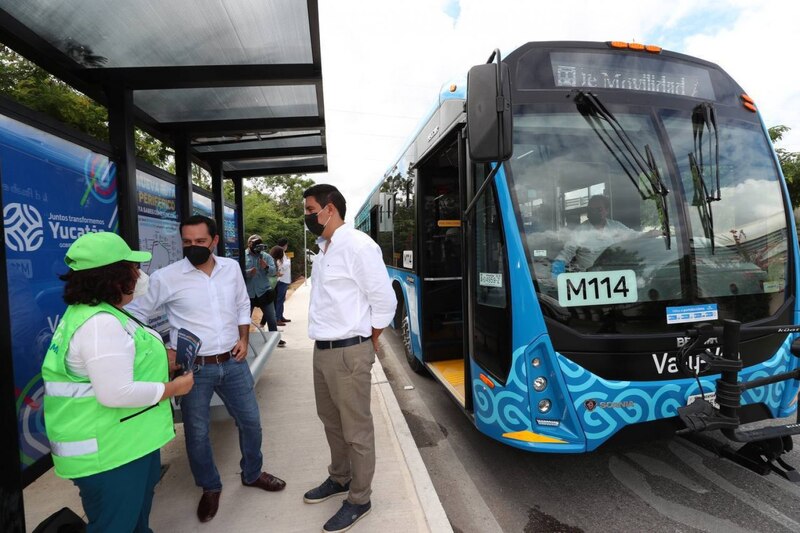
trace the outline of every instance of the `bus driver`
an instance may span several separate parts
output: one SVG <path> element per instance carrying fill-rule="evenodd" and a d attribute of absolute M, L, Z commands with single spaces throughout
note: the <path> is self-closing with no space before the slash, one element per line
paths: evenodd
<path fill-rule="evenodd" d="M 593 195 L 588 202 L 588 218 L 572 233 L 570 241 L 566 243 L 554 260 L 551 269 L 553 277 L 565 272 L 567 264 L 573 263 L 578 271 L 584 271 L 593 265 L 595 261 L 610 244 L 629 239 L 638 234 L 620 222 L 609 218 L 610 204 L 609 198 L 603 195 Z"/>

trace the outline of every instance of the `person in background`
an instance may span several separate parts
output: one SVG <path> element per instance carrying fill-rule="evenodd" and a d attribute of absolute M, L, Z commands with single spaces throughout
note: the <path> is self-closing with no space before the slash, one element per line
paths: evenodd
<path fill-rule="evenodd" d="M 371 484 L 375 468 L 375 451 L 374 430 L 370 406 L 371 396 L 371 370 L 378 347 L 378 339 L 383 329 L 393 321 L 397 301 L 378 245 L 367 235 L 344 223 L 347 202 L 333 185 L 320 184 L 311 187 L 304 192 L 305 225 L 316 236 L 320 251 L 313 265 L 308 327 L 309 337 L 315 340 L 313 359 L 313 374 L 317 412 L 323 423 L 331 454 L 331 462 L 328 468 L 329 476 L 321 485 L 306 492 L 303 499 L 307 503 L 318 503 L 337 495 L 348 494 L 340 510 L 324 524 L 323 531 L 338 532 L 347 530 L 371 510 Z"/>
<path fill-rule="evenodd" d="M 188 459 L 196 485 L 203 490 L 197 509 L 197 517 L 202 522 L 209 522 L 217 513 L 222 487 L 220 476 L 214 461 L 209 431 L 210 400 L 216 392 L 235 421 L 239 434 L 241 481 L 243 485 L 269 491 L 284 490 L 285 481 L 263 471 L 262 432 L 259 409 L 254 390 L 254 381 L 247 362 L 250 321 L 250 303 L 239 263 L 233 259 L 216 256 L 212 252 L 219 242 L 215 220 L 195 214 L 182 221 L 180 227 L 184 259 L 157 270 L 152 274 L 147 294 L 134 300 L 127 309 L 141 320 L 145 320 L 163 305 L 170 327 L 170 346 L 175 349 L 178 329 L 185 328 L 198 336 L 202 342 L 195 364 L 194 389 L 182 399 L 181 406 Z"/>
<path fill-rule="evenodd" d="M 275 309 L 276 307 L 276 316 L 280 316 L 278 313 L 278 291 L 277 286 L 281 283 L 280 280 L 284 273 L 286 267 L 284 260 L 286 259 L 284 249 L 283 247 L 276 245 L 269 252 L 275 263 L 277 271 L 275 293 L 276 291 Z M 278 319 L 277 324 L 279 326 L 286 326 L 286 322 Z M 283 291 L 283 295 L 285 299 L 286 290 L 284 286 Z"/>
<path fill-rule="evenodd" d="M 245 254 L 245 276 L 247 291 L 250 300 L 251 312 L 257 307 L 263 312 L 260 324 L 262 328 L 267 325 L 269 331 L 277 331 L 277 323 L 274 304 L 276 292 L 272 284 L 277 274 L 277 268 L 271 255 L 265 251 L 265 246 L 262 239 L 259 235 L 255 234 L 248 238 L 248 248 Z M 285 340 L 279 340 L 278 347 L 285 347 Z"/>
<path fill-rule="evenodd" d="M 120 236 L 109 233 L 85 233 L 68 248 L 65 261 L 71 270 L 60 278 L 65 282 L 63 297 L 68 306 L 56 329 L 42 366 L 42 376 L 45 385 L 44 414 L 56 475 L 72 480 L 79 490 L 90 533 L 116 531 L 150 532 L 149 518 L 155 487 L 160 477 L 160 448 L 174 438 L 173 420 L 168 398 L 188 393 L 194 384 L 192 372 L 188 372 L 169 381 L 168 356 L 160 335 L 126 313 L 123 307 L 147 291 L 148 276 L 137 267 L 152 258 L 150 252 L 132 251 Z"/>
<path fill-rule="evenodd" d="M 283 313 L 287 290 L 292 281 L 291 266 L 291 259 L 286 253 L 288 250 L 288 239 L 284 237 L 277 241 L 277 246 L 282 247 L 284 252 L 282 273 L 279 276 L 276 288 L 276 296 L 275 307 L 278 324 L 282 326 L 291 321 L 285 317 Z"/>

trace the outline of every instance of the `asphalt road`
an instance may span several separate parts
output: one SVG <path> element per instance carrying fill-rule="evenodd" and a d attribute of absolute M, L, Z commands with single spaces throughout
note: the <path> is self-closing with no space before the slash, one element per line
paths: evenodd
<path fill-rule="evenodd" d="M 501 531 L 510 532 L 607 532 L 612 531 L 651 532 L 702 531 L 730 533 L 747 531 L 800 532 L 800 487 L 773 474 L 764 477 L 679 438 L 648 442 L 580 455 L 531 454 L 496 442 L 479 433 L 433 377 L 417 375 L 407 366 L 399 336 L 389 329 L 382 337 L 381 361 L 455 531 L 464 533 Z M 783 457 L 790 463 L 800 468 L 800 454 L 796 449 Z"/>

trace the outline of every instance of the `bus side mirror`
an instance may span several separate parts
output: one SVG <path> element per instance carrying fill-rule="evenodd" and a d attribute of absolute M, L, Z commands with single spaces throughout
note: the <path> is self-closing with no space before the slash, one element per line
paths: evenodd
<path fill-rule="evenodd" d="M 468 72 L 466 101 L 467 115 L 467 123 L 466 127 L 470 157 L 473 161 L 483 163 L 505 161 L 511 157 L 513 148 L 512 137 L 512 119 L 510 77 L 508 66 L 503 62 L 496 63 L 473 66 Z"/>

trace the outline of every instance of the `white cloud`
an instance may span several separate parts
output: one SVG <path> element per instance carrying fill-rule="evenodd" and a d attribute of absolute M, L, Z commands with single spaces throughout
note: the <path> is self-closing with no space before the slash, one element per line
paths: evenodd
<path fill-rule="evenodd" d="M 799 88 L 798 71 L 790 64 L 800 38 L 792 25 L 800 11 L 792 0 L 679 0 L 671 2 L 644 0 L 634 3 L 617 0 L 600 2 L 585 0 L 551 3 L 528 0 L 459 0 L 457 11 L 454 0 L 407 0 L 400 2 L 385 0 L 320 0 L 320 22 L 329 172 L 312 176 L 318 182 L 330 182 L 342 190 L 353 214 L 400 152 L 424 116 L 429 112 L 443 83 L 463 76 L 471 65 L 484 62 L 493 49 L 499 47 L 504 54 L 530 40 L 635 40 L 641 42 L 669 43 L 670 49 L 704 58 L 725 68 L 756 100 L 768 126 L 784 123 L 793 129 L 782 146 L 800 151 L 800 107 L 791 104 Z M 457 21 L 450 15 L 458 11 Z"/>

